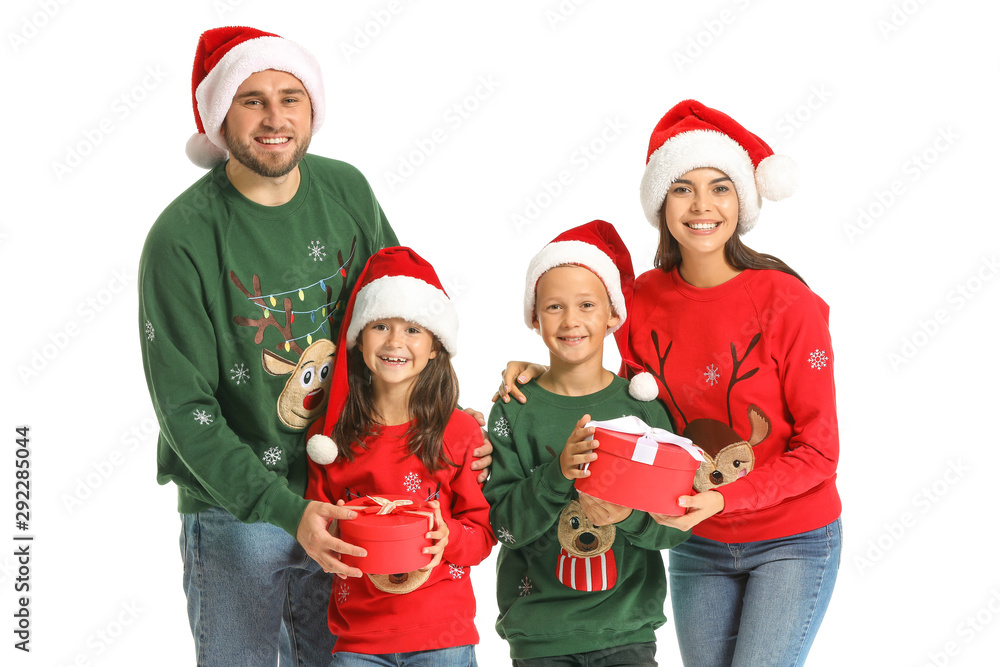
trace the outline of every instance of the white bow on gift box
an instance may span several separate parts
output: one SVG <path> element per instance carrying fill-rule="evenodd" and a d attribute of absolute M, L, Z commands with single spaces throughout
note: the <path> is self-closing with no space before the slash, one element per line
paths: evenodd
<path fill-rule="evenodd" d="M 630 460 L 653 466 L 659 443 L 675 445 L 683 449 L 697 461 L 701 462 L 705 461 L 705 452 L 689 439 L 666 430 L 649 426 L 640 418 L 633 416 L 624 416 L 616 419 L 601 421 L 591 421 L 586 424 L 587 427 L 595 427 L 617 432 L 640 436 L 637 440 Z M 590 467 L 588 462 L 583 469 Z"/>

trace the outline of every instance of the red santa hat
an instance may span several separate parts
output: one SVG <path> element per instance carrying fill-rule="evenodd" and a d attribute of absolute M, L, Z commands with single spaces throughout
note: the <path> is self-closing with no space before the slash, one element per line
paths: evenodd
<path fill-rule="evenodd" d="M 307 453 L 312 460 L 321 465 L 332 463 L 340 450 L 330 437 L 346 403 L 348 392 L 347 352 L 356 346 L 361 330 L 370 322 L 385 318 L 400 318 L 422 326 L 435 335 L 447 352 L 453 356 L 457 353 L 458 316 L 456 308 L 445 291 L 434 269 L 429 263 L 408 247 L 389 247 L 381 250 L 369 259 L 356 284 L 346 307 L 338 339 L 329 399 L 325 419 L 314 422 L 307 444 Z"/>
<path fill-rule="evenodd" d="M 221 27 L 205 31 L 199 39 L 192 73 L 192 95 L 197 132 L 187 141 L 186 152 L 192 163 L 210 169 L 228 158 L 228 148 L 222 133 L 222 125 L 238 88 L 251 74 L 270 69 L 287 72 L 300 80 L 308 93 L 312 109 L 312 132 L 316 132 L 322 124 L 325 114 L 325 100 L 320 67 L 317 60 L 301 46 L 274 34 L 247 27 Z"/>
<path fill-rule="evenodd" d="M 738 232 L 742 234 L 753 227 L 759 215 L 762 197 L 774 201 L 784 199 L 795 192 L 798 182 L 798 170 L 793 160 L 785 156 L 776 155 L 766 143 L 727 115 L 693 100 L 685 100 L 672 108 L 662 117 L 651 134 L 647 156 L 647 164 L 640 184 L 640 197 L 646 219 L 658 229 L 660 212 L 670 185 L 684 174 L 696 168 L 711 167 L 722 171 L 733 181 L 739 200 Z"/>
<path fill-rule="evenodd" d="M 623 360 L 635 370 L 639 366 L 629 362 L 628 331 L 628 310 L 631 306 L 634 280 L 634 272 L 629 252 L 613 225 L 601 220 L 595 220 L 565 231 L 544 247 L 530 262 L 527 272 L 523 306 L 524 321 L 528 327 L 534 329 L 537 283 L 544 273 L 555 267 L 568 264 L 584 266 L 600 278 L 608 293 L 612 306 L 620 319 L 617 325 L 606 333 L 613 333 Z M 656 397 L 655 380 L 651 377 L 639 379 L 636 375 L 629 390 L 636 399 L 647 401 Z M 650 382 L 652 382 L 652 392 L 650 396 Z"/>

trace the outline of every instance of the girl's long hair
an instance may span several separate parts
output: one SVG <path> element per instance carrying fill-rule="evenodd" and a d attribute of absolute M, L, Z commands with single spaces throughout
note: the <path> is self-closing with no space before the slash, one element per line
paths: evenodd
<path fill-rule="evenodd" d="M 409 453 L 418 458 L 431 473 L 457 464 L 448 459 L 443 446 L 444 431 L 457 405 L 459 389 L 458 382 L 449 354 L 435 336 L 434 344 L 437 354 L 420 373 L 411 389 L 408 408 L 412 423 L 406 434 Z M 357 346 L 348 351 L 348 398 L 332 434 L 334 442 L 347 444 L 341 447 L 341 455 L 349 461 L 353 461 L 359 450 L 366 450 L 368 438 L 378 435 L 381 418 L 376 407 L 370 372 Z"/>
<path fill-rule="evenodd" d="M 734 269 L 738 270 L 751 269 L 768 269 L 781 271 L 795 277 L 807 285 L 803 278 L 783 261 L 772 255 L 757 252 L 742 243 L 738 234 L 735 230 L 724 246 L 724 254 L 727 264 Z M 659 241 L 657 250 L 654 260 L 654 266 L 669 272 L 681 264 L 680 246 L 667 227 L 665 213 L 666 199 L 661 209 L 659 216 Z"/>

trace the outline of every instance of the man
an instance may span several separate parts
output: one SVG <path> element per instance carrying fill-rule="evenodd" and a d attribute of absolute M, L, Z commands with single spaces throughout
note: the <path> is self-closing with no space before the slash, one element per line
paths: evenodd
<path fill-rule="evenodd" d="M 303 499 L 306 471 L 303 436 L 310 423 L 323 414 L 328 398 L 335 337 L 347 296 L 370 254 L 398 242 L 365 178 L 348 164 L 306 154 L 312 134 L 322 125 L 325 106 L 320 68 L 315 58 L 296 43 L 249 27 L 209 29 L 199 40 L 192 77 L 197 132 L 187 144 L 188 157 L 210 171 L 167 207 L 150 230 L 140 262 L 140 325 L 145 376 L 161 428 L 158 449 L 158 482 L 177 484 L 185 587 L 199 665 L 262 665 L 327 664 L 334 640 L 325 623 L 331 575 L 362 576 L 339 561 L 339 553 L 364 554 L 329 534 L 327 524 L 354 516 L 343 508 Z M 488 456 L 475 467 L 486 468 Z"/>

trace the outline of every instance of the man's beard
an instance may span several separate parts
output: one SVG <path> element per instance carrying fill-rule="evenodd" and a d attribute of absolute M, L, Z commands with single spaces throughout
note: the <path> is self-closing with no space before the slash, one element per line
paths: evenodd
<path fill-rule="evenodd" d="M 229 134 L 228 128 L 223 127 L 223 134 L 232 157 L 249 169 L 260 176 L 271 178 L 278 178 L 284 176 L 293 170 L 299 163 L 309 147 L 310 137 L 306 137 L 304 141 L 299 141 L 297 150 L 284 161 L 278 162 L 277 158 L 269 159 L 263 159 L 253 151 L 252 138 L 249 143 L 242 142 Z"/>

